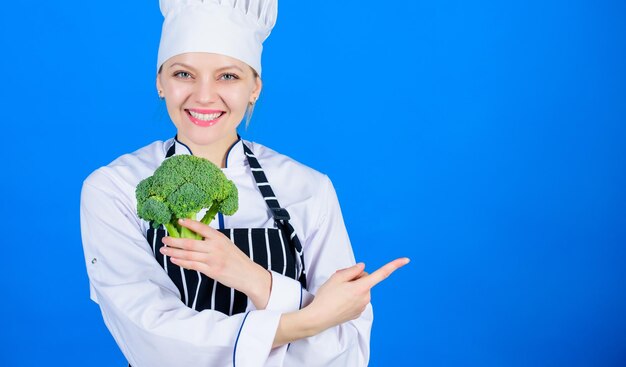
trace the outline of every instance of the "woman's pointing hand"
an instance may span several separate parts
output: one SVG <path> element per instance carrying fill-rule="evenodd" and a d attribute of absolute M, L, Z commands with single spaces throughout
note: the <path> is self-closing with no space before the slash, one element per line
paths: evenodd
<path fill-rule="evenodd" d="M 329 328 L 357 318 L 363 313 L 370 301 L 370 292 L 371 288 L 387 278 L 392 273 L 409 262 L 409 258 L 399 258 L 388 263 L 371 274 L 364 271 L 364 263 L 359 263 L 350 267 L 338 270 L 318 289 L 314 299 L 309 305 L 299 311 L 282 314 L 272 347 L 283 345 L 296 340 L 316 335 Z"/>
<path fill-rule="evenodd" d="M 364 263 L 359 263 L 351 267 L 339 270 L 332 275 L 318 290 L 312 303 L 304 309 L 315 320 L 319 328 L 315 334 L 334 326 L 358 318 L 370 302 L 371 296 L 370 292 L 373 287 L 390 276 L 394 271 L 407 264 L 410 260 L 406 258 L 399 258 L 388 263 L 369 275 L 364 270 Z"/>

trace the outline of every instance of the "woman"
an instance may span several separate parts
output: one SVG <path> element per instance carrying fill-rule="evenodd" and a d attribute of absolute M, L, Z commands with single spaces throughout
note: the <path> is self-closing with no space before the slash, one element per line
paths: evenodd
<path fill-rule="evenodd" d="M 401 258 L 368 275 L 362 263 L 356 265 L 334 188 L 328 177 L 260 144 L 241 139 L 236 129 L 248 111 L 248 116 L 261 91 L 261 44 L 270 32 L 276 20 L 276 0 L 236 1 L 161 1 L 161 9 L 165 17 L 157 65 L 157 91 L 166 104 L 169 116 L 177 128 L 176 138 L 159 141 L 121 157 L 92 173 L 84 182 L 81 197 L 81 226 L 92 299 L 100 305 L 104 321 L 132 366 L 362 366 L 368 363 L 372 313 L 369 289 L 409 261 Z M 190 219 L 180 223 L 205 238 L 199 241 L 171 238 L 162 227 L 156 229 L 136 216 L 135 187 L 170 156 L 189 153 L 211 160 L 236 184 L 239 194 L 239 210 L 231 217 L 218 216 L 209 226 Z"/>

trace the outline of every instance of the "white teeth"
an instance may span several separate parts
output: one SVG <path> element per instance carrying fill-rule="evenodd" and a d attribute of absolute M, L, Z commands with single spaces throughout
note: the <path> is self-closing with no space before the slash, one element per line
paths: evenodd
<path fill-rule="evenodd" d="M 189 112 L 194 118 L 205 121 L 209 121 L 213 120 L 217 118 L 222 114 L 221 112 L 210 114 L 205 114 L 199 113 L 189 110 Z"/>

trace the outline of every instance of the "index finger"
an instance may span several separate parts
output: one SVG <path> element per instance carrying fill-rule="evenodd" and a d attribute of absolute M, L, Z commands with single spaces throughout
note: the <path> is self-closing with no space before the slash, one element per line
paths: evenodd
<path fill-rule="evenodd" d="M 214 237 L 220 232 L 213 228 L 199 221 L 187 218 L 180 218 L 179 221 L 180 225 L 185 227 L 200 235 L 205 238 L 209 238 Z"/>
<path fill-rule="evenodd" d="M 379 269 L 367 276 L 361 278 L 355 281 L 365 284 L 369 288 L 371 288 L 379 283 L 388 277 L 392 273 L 396 270 L 410 262 L 410 259 L 405 257 L 406 258 L 399 258 L 392 261 L 379 268 Z"/>

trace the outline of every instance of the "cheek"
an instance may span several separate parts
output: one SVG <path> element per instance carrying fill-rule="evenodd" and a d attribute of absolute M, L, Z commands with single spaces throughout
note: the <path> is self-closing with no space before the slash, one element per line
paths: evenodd
<path fill-rule="evenodd" d="M 241 88 L 229 88 L 223 90 L 222 96 L 224 100 L 232 111 L 245 111 L 246 108 L 249 101 L 250 95 L 248 91 Z"/>
<path fill-rule="evenodd" d="M 191 89 L 187 87 L 179 87 L 175 88 L 170 88 L 168 96 L 173 105 L 175 105 L 179 107 L 188 97 L 191 93 Z"/>
<path fill-rule="evenodd" d="M 183 113 L 181 110 L 183 104 L 189 96 L 188 88 L 171 88 L 167 90 L 166 106 L 169 114 L 172 119 L 177 120 L 178 118 L 177 116 Z"/>

